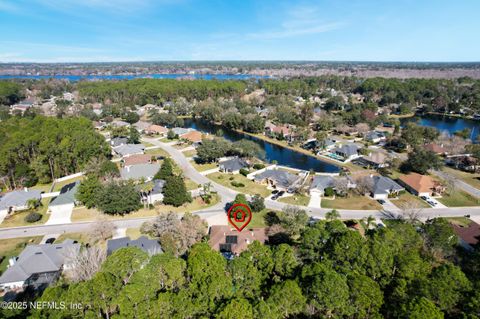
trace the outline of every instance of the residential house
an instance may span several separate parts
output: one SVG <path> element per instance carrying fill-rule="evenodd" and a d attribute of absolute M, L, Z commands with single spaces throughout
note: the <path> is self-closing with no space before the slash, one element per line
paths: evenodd
<path fill-rule="evenodd" d="M 128 127 L 131 125 L 127 122 L 119 120 L 114 120 L 116 121 L 112 121 L 110 124 L 115 127 Z"/>
<path fill-rule="evenodd" d="M 276 137 L 281 136 L 288 140 L 292 138 L 292 131 L 293 127 L 292 126 L 284 125 L 276 125 L 269 121 L 266 122 L 265 131 L 265 135 L 272 137 Z"/>
<path fill-rule="evenodd" d="M 285 191 L 292 192 L 300 186 L 305 177 L 308 172 L 304 172 L 300 175 L 293 174 L 285 170 L 275 169 L 268 169 L 254 176 L 254 181 L 264 184 L 272 188 Z"/>
<path fill-rule="evenodd" d="M 34 189 L 30 190 L 26 188 L 24 190 L 20 190 L 14 191 L 7 193 L 2 197 L 0 199 L 0 213 L 4 213 L 3 214 L 12 212 L 25 210 L 29 208 L 29 201 L 33 200 L 40 201 L 41 199 L 41 191 Z"/>
<path fill-rule="evenodd" d="M 188 141 L 194 143 L 192 144 L 197 144 L 201 143 L 203 136 L 203 135 L 201 132 L 194 130 L 178 136 L 180 137 L 180 138 Z"/>
<path fill-rule="evenodd" d="M 110 145 L 113 147 L 115 147 L 127 144 L 128 142 L 128 138 L 126 137 L 115 137 L 110 140 Z"/>
<path fill-rule="evenodd" d="M 10 108 L 10 113 L 12 113 L 12 114 L 16 111 L 20 111 L 23 115 L 23 113 L 34 105 L 34 100 L 32 99 L 27 99 L 22 101 L 17 104 L 12 105 Z"/>
<path fill-rule="evenodd" d="M 124 180 L 130 180 L 128 179 L 138 180 L 143 179 L 146 181 L 151 181 L 156 173 L 160 170 L 160 164 L 156 163 L 150 164 L 140 164 L 128 166 L 123 167 L 120 171 L 121 178 Z"/>
<path fill-rule="evenodd" d="M 141 144 L 124 144 L 113 148 L 113 151 L 118 155 L 122 157 L 127 157 L 138 154 L 144 154 L 145 146 Z"/>
<path fill-rule="evenodd" d="M 446 188 L 429 176 L 416 173 L 413 172 L 406 175 L 402 175 L 399 179 L 400 183 L 405 186 L 406 189 L 413 194 L 419 196 L 433 196 L 441 194 L 445 191 Z"/>
<path fill-rule="evenodd" d="M 9 261 L 9 266 L 0 278 L 0 287 L 9 290 L 22 290 L 29 286 L 37 289 L 41 289 L 55 282 L 64 270 L 70 269 L 72 265 L 67 257 L 76 255 L 80 250 L 80 245 L 71 240 L 66 240 L 60 244 L 51 244 L 29 245 L 25 248 L 17 258 L 11 258 Z"/>
<path fill-rule="evenodd" d="M 325 190 L 327 188 L 331 188 L 333 189 L 335 184 L 335 180 L 332 176 L 328 175 L 317 175 L 313 177 L 313 179 L 312 183 L 310 187 L 310 193 L 317 193 L 321 196 L 324 196 Z"/>
<path fill-rule="evenodd" d="M 142 164 L 147 164 L 151 163 L 152 157 L 152 155 L 146 154 L 136 154 L 127 157 L 122 160 L 123 162 L 123 166 L 128 166 Z"/>
<path fill-rule="evenodd" d="M 441 145 L 434 143 L 430 143 L 423 146 L 423 147 L 425 150 L 433 152 L 438 155 L 446 155 L 446 149 Z"/>
<path fill-rule="evenodd" d="M 219 170 L 222 172 L 228 173 L 237 174 L 239 173 L 240 169 L 249 167 L 249 163 L 244 159 L 237 157 L 233 157 L 233 158 L 222 161 L 219 164 Z"/>
<path fill-rule="evenodd" d="M 354 160 L 354 163 L 361 166 L 374 168 L 375 169 L 386 167 L 388 167 L 388 163 L 389 155 L 384 152 L 379 151 L 375 151 L 373 152 L 369 152 L 369 154 L 365 156 L 363 156 Z"/>
<path fill-rule="evenodd" d="M 474 248 L 478 243 L 480 239 L 480 226 L 477 222 L 470 221 L 470 223 L 466 226 L 458 224 L 452 224 L 453 229 L 459 238 L 460 244 L 463 248 L 470 251 L 474 249 Z"/>
<path fill-rule="evenodd" d="M 471 156 L 456 156 L 452 157 L 447 157 L 445 161 L 446 165 L 454 167 L 454 168 L 469 172 L 476 172 L 477 170 L 477 164 L 475 159 Z"/>
<path fill-rule="evenodd" d="M 387 177 L 383 176 L 371 176 L 372 182 L 371 196 L 375 199 L 386 199 L 398 196 L 396 195 L 405 189 L 393 180 Z"/>
<path fill-rule="evenodd" d="M 365 140 L 371 143 L 378 143 L 387 139 L 384 133 L 383 132 L 371 131 L 365 134 L 364 140 Z"/>
<path fill-rule="evenodd" d="M 106 123 L 101 121 L 93 121 L 93 125 L 96 130 L 102 130 L 106 127 Z"/>
<path fill-rule="evenodd" d="M 77 202 L 75 196 L 78 190 L 81 181 L 77 181 L 66 185 L 61 188 L 60 194 L 51 201 L 48 206 L 48 211 L 52 213 L 56 212 L 60 212 L 73 209 Z"/>
<path fill-rule="evenodd" d="M 348 162 L 354 159 L 359 157 L 359 147 L 355 144 L 345 144 L 340 146 L 333 149 L 332 152 L 343 159 L 344 162 Z"/>
<path fill-rule="evenodd" d="M 139 121 L 133 124 L 133 125 L 137 130 L 138 132 L 142 133 L 146 132 L 146 131 L 151 125 L 150 123 L 143 121 Z"/>
<path fill-rule="evenodd" d="M 142 236 L 137 239 L 131 241 L 130 237 L 125 237 L 113 239 L 107 241 L 107 255 L 111 255 L 115 251 L 122 248 L 131 247 L 136 247 L 142 250 L 150 255 L 154 255 L 163 253 L 161 246 L 157 240 L 153 239 L 149 239 L 145 236 Z"/>
<path fill-rule="evenodd" d="M 268 241 L 268 237 L 266 234 L 266 229 L 264 228 L 248 229 L 250 230 L 244 229 L 243 231 L 239 232 L 230 228 L 230 226 L 220 225 L 214 225 L 210 227 L 209 234 L 210 235 L 209 244 L 211 248 L 222 253 L 237 255 L 246 250 L 249 244 L 256 240 L 263 244 Z"/>
<path fill-rule="evenodd" d="M 166 136 L 168 132 L 168 129 L 165 127 L 159 125 L 151 124 L 145 131 L 145 133 L 149 134 L 154 135 Z"/>

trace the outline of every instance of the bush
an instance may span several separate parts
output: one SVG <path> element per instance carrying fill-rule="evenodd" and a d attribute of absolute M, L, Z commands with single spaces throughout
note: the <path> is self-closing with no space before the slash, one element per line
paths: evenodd
<path fill-rule="evenodd" d="M 324 192 L 325 196 L 330 197 L 334 195 L 334 191 L 332 187 L 327 187 Z"/>
<path fill-rule="evenodd" d="M 234 177 L 232 176 L 228 178 L 230 179 L 229 180 L 233 181 L 234 179 Z"/>
<path fill-rule="evenodd" d="M 240 174 L 244 176 L 247 176 L 249 174 L 249 170 L 245 168 L 241 168 L 239 171 Z"/>
<path fill-rule="evenodd" d="M 237 187 L 242 187 L 246 186 L 244 184 L 240 182 L 232 181 L 231 184 L 232 186 Z"/>
<path fill-rule="evenodd" d="M 253 167 L 253 168 L 257 170 L 265 168 L 265 165 L 260 163 L 256 163 L 258 164 L 254 164 Z"/>
<path fill-rule="evenodd" d="M 33 223 L 38 221 L 42 219 L 42 215 L 38 213 L 34 212 L 30 212 L 25 218 L 25 221 L 29 223 Z"/>

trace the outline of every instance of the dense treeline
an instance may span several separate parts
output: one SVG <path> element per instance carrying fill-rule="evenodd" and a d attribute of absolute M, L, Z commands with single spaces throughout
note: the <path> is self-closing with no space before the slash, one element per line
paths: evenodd
<path fill-rule="evenodd" d="M 89 160 L 96 157 L 106 157 L 110 155 L 110 148 L 103 137 L 94 130 L 91 121 L 84 118 L 70 118 L 62 119 L 40 116 L 36 116 L 32 119 L 14 117 L 2 122 L 0 126 L 0 175 L 3 179 L 4 184 L 9 188 L 34 185 L 37 181 L 43 183 L 51 181 L 52 179 L 75 173 L 83 169 Z"/>
<path fill-rule="evenodd" d="M 393 223 L 387 228 L 367 231 L 365 235 L 346 227 L 341 221 L 319 221 L 311 226 L 304 226 L 300 237 L 295 241 L 282 236 L 284 243 L 268 246 L 255 242 L 238 257 L 228 261 L 205 243 L 197 243 L 181 258 L 166 254 L 151 257 L 136 248 L 119 249 L 105 261 L 101 269 L 91 280 L 75 283 L 62 283 L 46 290 L 40 300 L 82 303 L 84 309 L 46 310 L 34 312 L 34 318 L 92 318 L 96 317 L 115 318 L 336 318 L 479 318 L 479 266 L 461 268 L 453 264 L 455 239 L 443 220 L 436 220 L 426 225 L 420 233 L 410 224 L 401 222 Z M 468 256 L 473 266 L 479 261 L 479 254 Z"/>
<path fill-rule="evenodd" d="M 23 86 L 18 83 L 10 81 L 0 81 L 0 105 L 11 105 L 17 102 L 23 97 L 22 87 Z"/>
<path fill-rule="evenodd" d="M 166 101 L 170 101 L 182 97 L 191 100 L 203 100 L 208 98 L 227 97 L 238 96 L 244 92 L 247 84 L 243 81 L 192 80 L 148 79 L 134 79 L 136 80 L 109 82 L 105 81 L 97 82 L 82 82 L 77 85 L 81 96 L 92 102 L 104 102 L 108 101 L 128 105 L 143 105 L 148 103 L 159 104 Z"/>

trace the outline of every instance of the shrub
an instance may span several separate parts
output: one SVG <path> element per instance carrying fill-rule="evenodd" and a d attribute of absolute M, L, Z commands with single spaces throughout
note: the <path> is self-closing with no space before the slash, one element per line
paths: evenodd
<path fill-rule="evenodd" d="M 234 179 L 234 177 L 232 176 L 228 178 L 230 179 L 229 180 L 233 181 Z"/>
<path fill-rule="evenodd" d="M 327 187 L 324 192 L 325 196 L 326 196 L 330 197 L 334 195 L 334 191 L 332 187 Z"/>
<path fill-rule="evenodd" d="M 42 215 L 38 213 L 34 212 L 30 212 L 25 218 L 25 221 L 29 223 L 33 223 L 38 221 L 42 219 Z"/>
<path fill-rule="evenodd" d="M 265 168 L 265 165 L 260 163 L 257 163 L 253 165 L 253 168 L 257 170 Z"/>
<path fill-rule="evenodd" d="M 231 184 L 232 186 L 237 187 L 242 187 L 246 186 L 244 184 L 240 182 L 232 181 Z"/>
<path fill-rule="evenodd" d="M 245 168 L 241 168 L 239 171 L 240 174 L 244 176 L 247 176 L 249 174 L 249 170 Z"/>

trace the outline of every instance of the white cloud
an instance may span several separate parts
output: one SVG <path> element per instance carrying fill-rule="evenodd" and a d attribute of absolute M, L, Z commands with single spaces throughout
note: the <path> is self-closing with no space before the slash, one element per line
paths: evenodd
<path fill-rule="evenodd" d="M 314 26 L 306 27 L 285 28 L 285 27 L 278 31 L 266 31 L 255 33 L 251 33 L 247 35 L 249 38 L 260 39 L 276 39 L 297 36 L 322 33 L 332 31 L 338 29 L 344 25 L 343 23 L 339 23 L 335 22 L 337 23 L 322 24 Z"/>

